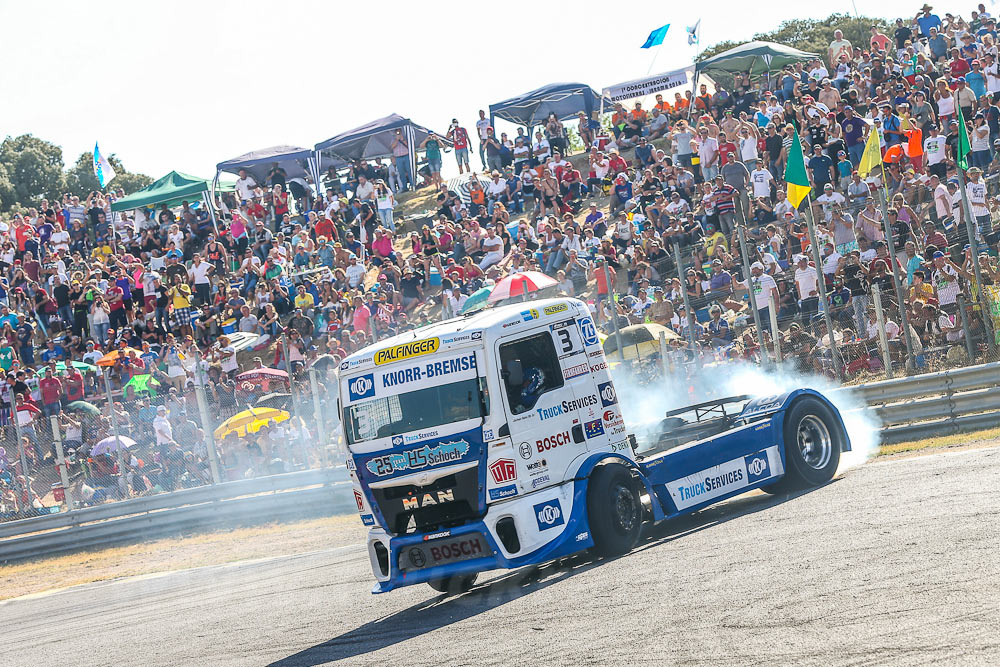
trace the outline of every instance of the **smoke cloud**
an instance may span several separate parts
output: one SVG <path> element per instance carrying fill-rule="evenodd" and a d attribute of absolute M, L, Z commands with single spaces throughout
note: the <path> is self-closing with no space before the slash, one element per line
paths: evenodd
<path fill-rule="evenodd" d="M 665 412 L 688 405 L 735 395 L 766 396 L 800 388 L 811 388 L 825 395 L 840 410 L 853 450 L 842 455 L 838 473 L 863 464 L 877 452 L 880 427 L 877 417 L 866 407 L 865 403 L 824 376 L 808 375 L 785 369 L 762 368 L 754 364 L 736 361 L 701 369 L 688 376 L 681 370 L 664 380 L 658 377 L 650 382 L 647 376 L 640 379 L 632 370 L 620 365 L 612 369 L 612 376 L 627 424 L 635 430 L 641 448 L 655 436 Z"/>

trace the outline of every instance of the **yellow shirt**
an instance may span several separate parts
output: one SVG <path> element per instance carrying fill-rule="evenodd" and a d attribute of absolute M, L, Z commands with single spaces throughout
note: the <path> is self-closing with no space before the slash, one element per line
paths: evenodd
<path fill-rule="evenodd" d="M 186 284 L 181 284 L 170 289 L 169 292 L 173 299 L 172 303 L 175 309 L 182 308 L 188 308 L 190 305 L 190 286 Z"/>
<path fill-rule="evenodd" d="M 305 309 L 313 307 L 315 303 L 315 299 L 311 293 L 305 292 L 304 294 L 295 296 L 294 303 L 295 307 Z"/>
<path fill-rule="evenodd" d="M 716 245 L 720 244 L 725 249 L 727 249 L 727 244 L 725 235 L 718 231 L 710 236 L 705 238 L 705 243 L 706 253 L 709 257 L 713 256 Z"/>

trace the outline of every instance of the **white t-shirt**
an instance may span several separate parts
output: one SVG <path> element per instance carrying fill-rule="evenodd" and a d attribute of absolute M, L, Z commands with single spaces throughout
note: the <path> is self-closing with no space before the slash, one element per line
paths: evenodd
<path fill-rule="evenodd" d="M 207 262 L 203 261 L 197 265 L 193 263 L 190 269 L 190 272 L 194 279 L 195 284 L 209 284 L 209 272 L 212 267 L 212 265 Z"/>
<path fill-rule="evenodd" d="M 609 171 L 610 167 L 609 160 L 605 158 L 598 161 L 594 163 L 593 167 L 596 178 L 604 179 L 607 175 Z"/>
<path fill-rule="evenodd" d="M 824 193 L 815 199 L 819 203 L 824 213 L 824 218 L 828 223 L 832 218 L 832 210 L 835 205 L 843 205 L 846 201 L 845 197 L 838 192 L 835 191 L 828 195 Z"/>
<path fill-rule="evenodd" d="M 946 263 L 940 269 L 935 268 L 932 275 L 932 278 L 937 289 L 939 302 L 940 305 L 949 305 L 955 303 L 960 290 L 959 280 L 949 281 L 945 279 L 945 275 L 957 277 L 957 272 L 952 266 Z"/>
<path fill-rule="evenodd" d="M 487 137 L 487 131 L 490 126 L 489 118 L 484 118 L 476 121 L 476 127 L 478 135 L 481 141 L 485 140 Z"/>
<path fill-rule="evenodd" d="M 249 175 L 245 178 L 236 179 L 235 188 L 241 200 L 247 201 L 253 198 L 253 191 L 256 186 L 255 181 Z"/>
<path fill-rule="evenodd" d="M 173 440 L 172 433 L 172 426 L 167 418 L 158 414 L 153 421 L 153 426 L 157 445 L 168 443 Z"/>
<path fill-rule="evenodd" d="M 359 183 L 355 192 L 356 197 L 361 200 L 368 200 L 372 199 L 374 192 L 374 185 L 369 181 L 367 181 L 363 184 Z"/>
<path fill-rule="evenodd" d="M 805 269 L 796 269 L 795 274 L 795 279 L 800 299 L 804 299 L 816 295 L 818 288 L 818 280 L 816 268 L 807 265 Z"/>
<path fill-rule="evenodd" d="M 944 136 L 939 135 L 934 137 L 929 137 L 924 140 L 924 151 L 927 157 L 927 165 L 935 165 L 945 159 L 945 150 L 946 140 Z"/>
<path fill-rule="evenodd" d="M 230 372 L 238 369 L 238 363 L 235 348 L 231 345 L 224 347 L 219 352 L 231 354 L 227 357 L 223 356 L 221 360 L 221 368 L 223 372 Z"/>
<path fill-rule="evenodd" d="M 752 289 L 758 310 L 768 308 L 770 304 L 771 289 L 778 289 L 775 280 L 768 274 L 764 273 L 759 277 L 751 277 Z M 746 280 L 742 283 L 746 286 Z"/>
<path fill-rule="evenodd" d="M 352 288 L 357 287 L 363 279 L 366 273 L 365 268 L 359 263 L 350 265 L 346 268 L 345 273 Z"/>
<path fill-rule="evenodd" d="M 537 160 L 542 160 L 547 159 L 550 155 L 550 146 L 548 141 L 542 138 L 541 140 L 533 144 L 533 154 Z"/>
<path fill-rule="evenodd" d="M 770 183 L 774 180 L 770 171 L 762 168 L 753 171 L 750 175 L 750 179 L 753 186 L 754 197 L 769 197 L 770 193 Z"/>
<path fill-rule="evenodd" d="M 61 231 L 53 232 L 50 237 L 50 242 L 56 251 L 69 249 L 70 236 L 68 232 L 64 230 Z"/>
<path fill-rule="evenodd" d="M 485 254 L 496 253 L 502 253 L 503 249 L 503 240 L 499 237 L 495 237 L 491 239 L 488 237 L 484 237 L 481 243 L 481 246 Z"/>
<path fill-rule="evenodd" d="M 969 201 L 973 216 L 977 217 L 989 215 L 989 211 L 986 204 L 987 191 L 985 182 L 981 180 L 977 183 L 969 182 L 966 183 L 966 193 Z"/>

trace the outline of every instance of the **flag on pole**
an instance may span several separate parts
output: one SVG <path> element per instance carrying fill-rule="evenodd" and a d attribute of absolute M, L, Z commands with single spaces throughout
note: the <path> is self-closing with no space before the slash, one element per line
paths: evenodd
<path fill-rule="evenodd" d="M 809 195 L 811 188 L 805 166 L 801 142 L 797 130 L 795 130 L 786 165 L 785 176 L 788 199 L 797 209 L 805 197 Z"/>
<path fill-rule="evenodd" d="M 94 167 L 94 173 L 102 189 L 116 177 L 116 173 L 107 158 L 100 154 L 98 145 L 95 141 L 95 148 L 93 153 Z"/>
<path fill-rule="evenodd" d="M 970 141 L 964 117 L 960 106 L 956 105 L 957 110 L 959 131 L 958 130 L 957 152 L 956 161 L 958 167 L 964 171 L 969 169 L 968 156 L 971 151 Z"/>
<path fill-rule="evenodd" d="M 881 167 L 882 157 L 878 132 L 873 126 L 870 130 L 863 154 L 858 167 L 858 173 L 862 178 L 866 178 L 875 167 Z"/>
<path fill-rule="evenodd" d="M 670 24 L 667 24 L 651 31 L 645 42 L 641 47 L 645 49 L 662 44 Z"/>
<path fill-rule="evenodd" d="M 700 38 L 699 29 L 700 31 L 700 19 L 692 26 L 688 26 L 686 30 L 688 34 L 688 44 L 693 45 L 699 42 Z"/>

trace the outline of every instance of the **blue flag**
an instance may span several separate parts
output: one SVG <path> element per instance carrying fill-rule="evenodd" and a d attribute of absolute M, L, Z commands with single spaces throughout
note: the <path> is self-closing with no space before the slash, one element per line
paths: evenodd
<path fill-rule="evenodd" d="M 662 44 L 670 24 L 667 24 L 659 28 L 655 29 L 650 33 L 645 42 L 640 48 L 648 48 Z"/>
<path fill-rule="evenodd" d="M 94 173 L 102 189 L 112 180 L 116 177 L 116 173 L 108 160 L 101 154 L 97 143 L 95 141 L 95 148 L 93 154 Z"/>

